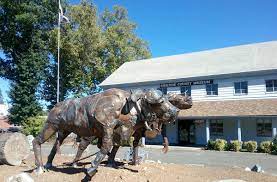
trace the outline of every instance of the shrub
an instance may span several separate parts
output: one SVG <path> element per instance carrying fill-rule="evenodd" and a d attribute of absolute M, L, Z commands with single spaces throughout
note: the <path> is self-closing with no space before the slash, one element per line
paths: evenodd
<path fill-rule="evenodd" d="M 207 146 L 208 150 L 214 150 L 215 142 L 214 140 L 208 140 L 208 142 Z"/>
<path fill-rule="evenodd" d="M 260 143 L 258 150 L 260 152 L 266 153 L 270 153 L 271 151 L 272 142 L 270 141 L 264 141 Z"/>
<path fill-rule="evenodd" d="M 237 151 L 236 152 L 241 150 L 242 142 L 241 142 L 237 140 L 231 140 L 229 145 L 229 149 L 233 151 Z"/>
<path fill-rule="evenodd" d="M 227 141 L 223 139 L 216 139 L 214 147 L 215 150 L 221 151 L 226 150 L 227 146 Z"/>
<path fill-rule="evenodd" d="M 231 144 L 227 142 L 225 149 L 227 151 L 232 151 L 231 146 Z"/>
<path fill-rule="evenodd" d="M 246 141 L 248 142 L 244 142 L 244 148 L 249 152 L 254 152 L 257 148 L 257 142 L 255 141 Z"/>
<path fill-rule="evenodd" d="M 46 119 L 46 116 L 37 116 L 35 117 L 31 117 L 27 118 L 27 120 L 23 122 L 23 133 L 26 135 L 33 135 L 35 137 L 38 135 L 41 130 Z"/>

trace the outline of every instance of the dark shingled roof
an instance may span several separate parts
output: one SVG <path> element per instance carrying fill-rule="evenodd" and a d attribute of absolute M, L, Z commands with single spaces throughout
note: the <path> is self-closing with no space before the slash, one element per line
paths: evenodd
<path fill-rule="evenodd" d="M 190 118 L 196 117 L 194 118 L 209 117 L 222 117 L 249 116 L 277 116 L 277 99 L 252 99 L 250 100 L 244 100 L 216 101 L 194 102 L 192 108 L 185 110 L 181 110 L 179 114 L 180 119 L 181 118 Z"/>

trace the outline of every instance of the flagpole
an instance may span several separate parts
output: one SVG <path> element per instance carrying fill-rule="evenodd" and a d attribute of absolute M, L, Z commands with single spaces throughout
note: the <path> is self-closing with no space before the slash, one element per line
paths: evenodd
<path fill-rule="evenodd" d="M 57 50 L 57 101 L 56 101 L 58 104 L 59 100 L 59 80 L 60 82 L 59 77 L 60 79 L 59 73 L 60 55 L 60 30 L 61 18 L 61 14 L 60 10 L 61 12 L 60 8 L 61 8 L 60 0 L 59 1 L 59 6 L 58 21 L 58 33 L 57 37 L 58 41 Z M 58 139 L 58 132 L 56 132 L 56 139 Z"/>
<path fill-rule="evenodd" d="M 57 53 L 58 51 L 57 60 L 58 60 L 57 65 L 57 104 L 59 101 L 59 86 L 60 82 L 59 84 L 60 79 L 59 72 L 60 66 L 59 68 L 60 60 L 60 29 L 61 17 L 60 6 L 61 8 L 60 0 L 59 1 L 59 10 L 58 25 L 58 44 Z"/>

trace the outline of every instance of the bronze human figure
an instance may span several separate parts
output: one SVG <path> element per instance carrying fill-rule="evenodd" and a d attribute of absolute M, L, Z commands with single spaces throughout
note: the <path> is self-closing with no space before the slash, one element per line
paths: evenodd
<path fill-rule="evenodd" d="M 153 120 L 154 116 L 163 121 L 173 121 L 176 119 L 179 109 L 174 106 L 158 91 L 152 89 L 144 92 L 140 90 L 132 93 L 118 89 L 110 89 L 101 93 L 78 99 L 70 99 L 56 104 L 49 114 L 45 125 L 40 133 L 33 141 L 33 145 L 37 170 L 39 173 L 43 171 L 43 164 L 41 156 L 41 144 L 44 142 L 57 132 L 60 134 L 48 158 L 48 161 L 52 161 L 58 147 L 68 135 L 72 132 L 82 137 L 87 137 L 94 136 L 102 139 L 100 150 L 92 163 L 92 167 L 87 170 L 88 176 L 93 176 L 96 172 L 97 167 L 112 148 L 113 144 L 113 134 L 116 127 L 130 124 L 130 123 L 134 125 L 133 130 L 135 139 L 134 146 L 137 147 L 138 141 L 141 137 L 142 132 L 136 129 L 144 128 L 140 126 L 149 127 L 148 123 Z M 126 138 L 131 135 L 126 131 L 121 133 L 121 138 Z M 121 118 L 129 114 L 129 123 L 125 123 Z"/>

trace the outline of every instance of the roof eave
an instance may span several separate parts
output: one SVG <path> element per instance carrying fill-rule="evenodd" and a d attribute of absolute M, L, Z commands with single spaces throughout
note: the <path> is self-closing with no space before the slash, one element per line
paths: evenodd
<path fill-rule="evenodd" d="M 221 74 L 213 75 L 205 75 L 193 77 L 179 78 L 174 79 L 154 80 L 139 82 L 120 83 L 114 84 L 105 84 L 104 86 L 103 82 L 99 85 L 104 89 L 106 89 L 114 87 L 118 88 L 131 87 L 136 86 L 136 87 L 140 86 L 144 86 L 158 84 L 166 83 L 170 82 L 187 81 L 192 81 L 206 79 L 214 79 L 221 78 L 221 79 L 233 77 L 250 76 L 265 75 L 275 73 L 277 72 L 277 69 L 270 69 L 266 70 L 261 70 L 248 72 L 232 73 Z"/>

